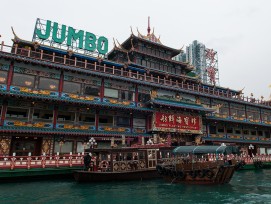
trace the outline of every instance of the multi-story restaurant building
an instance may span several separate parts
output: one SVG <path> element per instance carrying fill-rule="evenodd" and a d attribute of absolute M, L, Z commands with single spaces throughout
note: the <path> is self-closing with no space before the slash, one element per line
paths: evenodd
<path fill-rule="evenodd" d="M 2 43 L 0 53 L 0 98 L 1 110 L 0 133 L 0 155 L 27 155 L 30 151 L 32 155 L 63 153 L 71 152 L 75 153 L 83 151 L 90 137 L 94 137 L 99 147 L 111 147 L 123 144 L 127 146 L 145 143 L 150 138 L 154 144 L 179 145 L 185 145 L 206 143 L 217 144 L 225 143 L 241 146 L 243 151 L 250 153 L 270 153 L 270 144 L 271 110 L 270 103 L 250 97 L 244 97 L 241 92 L 226 88 L 207 85 L 200 83 L 199 78 L 193 74 L 193 68 L 187 63 L 171 60 L 182 51 L 163 45 L 149 28 L 146 36 L 141 34 L 136 35 L 132 33 L 122 44 L 115 44 L 113 49 L 104 57 L 91 55 L 70 49 L 69 38 L 78 42 L 78 47 L 82 49 L 81 41 L 86 44 L 84 48 L 93 49 L 96 38 L 93 34 L 86 32 L 77 33 L 69 27 L 69 32 L 66 37 L 65 32 L 58 33 L 53 31 L 53 38 L 58 46 L 44 44 L 52 27 L 51 22 L 47 21 L 46 30 L 35 30 L 43 41 L 40 43 L 23 40 L 15 35 L 12 46 L 8 46 Z M 104 37 L 97 39 L 98 52 L 105 54 L 107 43 Z M 68 49 L 64 49 L 59 45 L 67 40 Z M 102 38 L 103 47 L 98 45 Z"/>

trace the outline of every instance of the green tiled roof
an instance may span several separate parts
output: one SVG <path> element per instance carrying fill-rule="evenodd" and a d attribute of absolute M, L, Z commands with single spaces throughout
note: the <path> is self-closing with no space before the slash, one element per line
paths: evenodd
<path fill-rule="evenodd" d="M 194 104 L 190 104 L 174 101 L 158 99 L 155 99 L 150 102 L 153 102 L 154 104 L 170 106 L 180 108 L 184 108 L 193 110 L 197 110 L 207 112 L 213 112 L 214 110 L 210 108 L 206 108 L 200 105 Z"/>

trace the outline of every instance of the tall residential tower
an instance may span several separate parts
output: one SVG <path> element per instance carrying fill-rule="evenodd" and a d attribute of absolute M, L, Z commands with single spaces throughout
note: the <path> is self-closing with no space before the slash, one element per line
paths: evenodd
<path fill-rule="evenodd" d="M 217 56 L 217 52 L 212 49 L 208 49 L 204 44 L 199 42 L 195 39 L 190 45 L 186 47 L 186 53 L 182 53 L 178 55 L 175 59 L 176 60 L 184 62 L 190 62 L 188 63 L 195 67 L 195 73 L 199 78 L 202 83 L 215 85 L 219 85 L 218 64 Z"/>

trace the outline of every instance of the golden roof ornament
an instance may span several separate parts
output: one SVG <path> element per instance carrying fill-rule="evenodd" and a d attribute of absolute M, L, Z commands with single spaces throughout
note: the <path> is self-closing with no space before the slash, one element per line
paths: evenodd
<path fill-rule="evenodd" d="M 151 41 L 152 42 L 153 42 L 157 43 L 162 44 L 160 40 L 160 35 L 159 38 L 156 37 L 154 33 L 154 29 L 153 27 L 153 31 L 151 34 L 150 21 L 150 17 L 148 17 L 148 23 L 147 34 L 146 36 L 141 34 L 138 30 L 138 29 L 137 27 L 138 37 L 140 38 Z"/>

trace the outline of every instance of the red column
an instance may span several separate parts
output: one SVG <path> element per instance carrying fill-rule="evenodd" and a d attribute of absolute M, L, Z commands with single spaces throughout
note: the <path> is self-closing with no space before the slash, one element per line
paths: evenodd
<path fill-rule="evenodd" d="M 138 139 L 138 144 L 141 145 L 142 144 L 142 140 L 143 136 L 139 136 Z"/>
<path fill-rule="evenodd" d="M 137 107 L 138 99 L 138 85 L 136 85 L 135 90 L 135 101 Z"/>
<path fill-rule="evenodd" d="M 53 112 L 53 128 L 56 128 L 57 119 L 58 115 L 58 108 L 59 107 L 55 106 Z"/>
<path fill-rule="evenodd" d="M 102 79 L 101 84 L 100 90 L 100 94 L 101 102 L 103 102 L 104 94 L 104 79 Z"/>
<path fill-rule="evenodd" d="M 8 72 L 7 83 L 7 91 L 11 90 L 10 89 L 10 86 L 12 82 L 14 67 L 14 62 L 12 61 L 10 65 L 10 67 Z"/>
<path fill-rule="evenodd" d="M 58 91 L 59 89 L 59 95 L 60 97 L 63 90 L 64 78 L 64 74 L 62 70 L 61 73 L 60 77 Z"/>
<path fill-rule="evenodd" d="M 4 102 L 2 107 L 1 114 L 1 119 L 0 126 L 3 126 L 4 125 L 5 115 L 6 117 L 7 106 L 8 106 L 7 102 Z"/>
<path fill-rule="evenodd" d="M 130 128 L 131 134 L 133 131 L 133 115 L 134 114 L 130 113 Z"/>
<path fill-rule="evenodd" d="M 172 142 L 171 135 L 172 134 L 168 134 L 167 137 L 167 143 L 170 147 Z"/>

